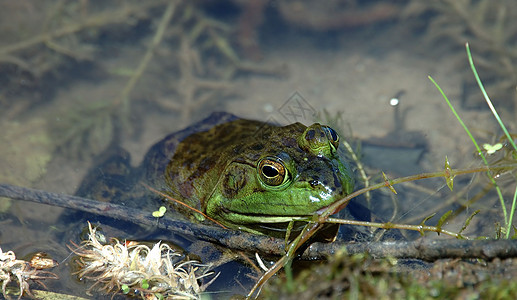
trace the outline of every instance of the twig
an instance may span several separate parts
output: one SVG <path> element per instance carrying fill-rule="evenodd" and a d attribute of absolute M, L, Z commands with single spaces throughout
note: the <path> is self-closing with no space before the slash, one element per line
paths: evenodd
<path fill-rule="evenodd" d="M 114 12 L 102 13 L 89 18 L 82 22 L 70 25 L 61 29 L 52 32 L 44 33 L 40 35 L 0 48 L 0 56 L 2 56 L 30 47 L 49 41 L 56 38 L 78 32 L 88 28 L 99 27 L 104 25 L 122 22 L 127 20 L 129 16 L 137 13 L 141 13 L 143 10 L 162 5 L 166 1 L 160 1 L 156 2 L 153 2 L 138 6 L 127 8 L 123 8 Z"/>
<path fill-rule="evenodd" d="M 230 249 L 251 252 L 257 252 L 263 255 L 281 255 L 285 253 L 284 247 L 285 243 L 284 239 L 255 235 L 243 232 L 209 226 L 183 221 L 173 220 L 167 217 L 160 218 L 159 222 L 149 213 L 144 213 L 140 210 L 70 195 L 60 194 L 15 186 L 7 184 L 0 184 L 0 196 L 18 200 L 28 201 L 83 211 L 148 226 L 153 226 L 176 233 L 184 234 L 202 240 L 223 245 Z M 428 261 L 444 258 L 480 258 L 485 259 L 517 257 L 517 240 L 436 240 L 424 238 L 414 241 L 366 242 L 346 243 L 342 242 L 326 243 L 313 243 L 301 254 L 300 259 L 323 259 L 345 247 L 349 255 L 367 252 L 376 258 L 386 257 L 422 259 Z"/>
<path fill-rule="evenodd" d="M 454 170 L 446 167 L 443 172 L 425 173 L 389 180 L 385 177 L 385 182 L 381 183 L 365 188 L 356 191 L 328 206 L 319 216 L 316 213 L 313 217 L 313 222 L 307 224 L 296 239 L 289 245 L 289 250 L 286 255 L 282 256 L 266 273 L 262 275 L 248 294 L 246 298 L 258 297 L 259 291 L 263 284 L 290 261 L 294 256 L 295 252 L 320 229 L 322 224 L 327 221 L 329 217 L 347 206 L 351 199 L 370 190 L 386 187 L 396 193 L 392 185 L 404 182 L 413 181 L 421 179 L 437 177 L 444 177 L 452 182 L 452 178 L 457 175 L 474 173 L 508 167 L 508 165 L 476 168 L 474 169 Z"/>
<path fill-rule="evenodd" d="M 121 93 L 120 98 L 116 101 L 115 101 L 114 105 L 122 104 L 123 108 L 123 111 L 128 112 L 129 110 L 129 95 L 133 89 L 135 85 L 144 72 L 155 53 L 155 49 L 159 46 L 164 36 L 165 31 L 174 13 L 178 1 L 171 1 L 167 7 L 161 20 L 154 36 L 151 44 L 147 50 L 138 67 L 134 74 L 133 74 Z"/>
<path fill-rule="evenodd" d="M 366 252 L 376 258 L 383 258 L 390 257 L 395 258 L 420 259 L 426 261 L 434 261 L 439 259 L 452 258 L 460 258 L 464 259 L 471 258 L 490 260 L 497 258 L 503 259 L 508 258 L 517 257 L 517 240 L 467 240 L 449 239 L 438 240 L 427 238 L 423 238 L 413 241 L 377 242 L 367 242 L 343 244 L 337 243 L 330 245 L 319 243 L 315 243 L 303 254 L 312 257 L 317 257 L 317 253 L 326 252 L 333 250 L 336 251 L 344 247 L 350 255 Z M 323 246 L 323 249 L 318 247 Z"/>
<path fill-rule="evenodd" d="M 197 236 L 207 241 L 216 242 L 219 236 L 227 231 L 226 230 L 218 232 L 215 227 L 191 223 L 191 222 L 175 220 L 166 217 L 160 218 L 157 225 L 156 218 L 149 212 L 142 212 L 142 210 L 105 202 L 98 201 L 70 195 L 56 193 L 4 184 L 0 184 L 0 197 L 5 197 L 13 199 L 33 202 L 82 211 L 112 218 L 126 221 L 141 225 L 154 226 L 163 229 L 192 236 Z"/>

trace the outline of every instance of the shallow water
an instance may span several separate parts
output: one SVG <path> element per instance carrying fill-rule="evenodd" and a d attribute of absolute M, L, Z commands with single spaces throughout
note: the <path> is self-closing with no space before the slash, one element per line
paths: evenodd
<path fill-rule="evenodd" d="M 264 7 L 242 7 L 230 1 L 220 4 L 206 3 L 188 8 L 183 4 L 176 7 L 161 42 L 135 84 L 129 89 L 130 78 L 138 68 L 157 33 L 166 5 L 158 1 L 149 8 L 138 8 L 139 2 L 127 1 L 117 2 L 118 8 L 100 1 L 68 2 L 55 6 L 27 1 L 9 1 L 0 17 L 0 66 L 2 83 L 5 87 L 0 96 L 0 181 L 60 193 L 73 194 L 98 154 L 112 142 L 114 124 L 122 124 L 115 141 L 131 153 L 133 166 L 138 165 L 149 147 L 169 133 L 179 130 L 217 111 L 227 111 L 244 118 L 288 124 L 294 122 L 309 124 L 322 119 L 326 110 L 333 118 L 338 111 L 340 132 L 351 141 L 363 140 L 364 158 L 373 181 L 381 182 L 380 171 L 384 171 L 390 178 L 417 173 L 442 170 L 446 155 L 454 168 L 478 166 L 482 163 L 475 157 L 472 144 L 438 92 L 426 76 L 431 75 L 449 96 L 461 116 L 481 142 L 494 142 L 499 132 L 488 110 L 478 103 L 475 89 L 464 90 L 471 82 L 460 37 L 443 40 L 435 37 L 430 25 L 439 15 L 414 12 L 406 1 L 391 1 L 396 9 L 390 17 L 367 12 L 381 1 L 367 1 L 368 6 L 355 7 L 345 1 L 339 6 L 344 12 L 365 11 L 365 22 L 345 22 L 335 27 L 302 23 L 296 16 L 312 12 L 290 10 L 272 1 Z M 45 251 L 62 264 L 55 270 L 61 281 L 46 283 L 51 290 L 83 294 L 88 285 L 75 283 L 69 275 L 69 251 L 63 243 L 63 231 L 67 224 L 58 224 L 63 209 L 29 203 L 1 200 L 3 211 L 0 217 L 0 245 L 4 251 L 13 250 L 20 256 L 36 251 Z M 382 190 L 382 197 L 372 200 L 371 207 L 376 214 L 392 221 L 417 223 L 434 211 L 441 214 L 450 209 L 457 209 L 464 199 L 471 199 L 488 180 L 456 177 L 455 190 L 464 192 L 459 200 L 440 206 L 453 196 L 442 179 L 417 182 L 418 188 L 409 185 L 397 186 L 397 196 Z M 502 222 L 501 210 L 495 197 L 486 197 L 471 205 L 449 224 L 451 230 L 458 230 L 467 216 L 477 208 L 485 209 L 467 230 L 466 234 L 493 235 L 494 222 Z M 253 281 L 246 277 L 248 268 L 238 262 L 221 267 L 223 274 L 209 290 L 245 294 Z M 38 42 L 12 50 L 8 48 L 46 31 L 55 32 L 72 28 L 76 24 L 83 24 L 83 29 L 63 33 L 51 40 Z M 496 99 L 503 119 L 512 127 L 512 102 Z M 201 31 L 195 40 L 189 40 L 206 17 L 217 21 L 213 28 Z M 473 53 L 483 59 L 491 59 L 475 47 L 477 39 L 472 35 Z M 232 60 L 233 52 L 246 64 L 236 67 Z M 397 107 L 391 106 L 389 100 L 396 96 L 401 100 Z M 225 46 L 214 46 L 216 39 L 227 39 Z M 94 25 L 87 22 L 96 16 L 102 20 Z M 263 24 L 253 24 L 255 17 L 263 18 Z M 242 46 L 251 41 L 256 43 L 256 48 Z M 187 18 L 189 9 L 194 12 L 191 20 Z M 135 11 L 124 16 L 125 9 Z M 409 141 L 402 139 L 413 132 Z M 122 105 L 127 96 L 129 106 Z"/>

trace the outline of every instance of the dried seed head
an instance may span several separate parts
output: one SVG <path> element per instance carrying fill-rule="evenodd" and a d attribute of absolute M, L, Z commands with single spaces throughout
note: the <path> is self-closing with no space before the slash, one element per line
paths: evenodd
<path fill-rule="evenodd" d="M 134 241 L 126 241 L 122 243 L 115 239 L 109 244 L 103 245 L 97 239 L 98 234 L 89 222 L 89 239 L 83 242 L 83 246 L 72 249 L 79 257 L 80 270 L 76 273 L 80 279 L 88 279 L 96 281 L 89 289 L 101 284 L 101 289 L 108 293 L 113 292 L 131 293 L 137 291 L 144 297 L 160 294 L 165 298 L 181 297 L 187 299 L 197 299 L 206 286 L 200 287 L 198 281 L 207 276 L 213 275 L 213 272 L 209 272 L 209 267 L 192 260 L 188 260 L 185 256 L 164 243 L 158 242 L 151 247 Z"/>

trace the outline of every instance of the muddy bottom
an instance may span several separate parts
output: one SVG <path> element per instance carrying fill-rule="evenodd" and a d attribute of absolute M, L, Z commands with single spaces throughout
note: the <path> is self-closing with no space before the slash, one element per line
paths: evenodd
<path fill-rule="evenodd" d="M 236 37 L 244 8 L 230 1 L 224 12 L 209 5 L 202 7 L 203 16 L 219 21 L 212 31 L 202 32 L 198 40 L 185 44 L 179 31 L 192 30 L 197 19 L 186 21 L 174 14 L 161 44 L 128 96 L 130 113 L 123 115 L 110 108 L 119 104 L 132 75 L 141 63 L 163 17 L 165 6 L 158 1 L 156 6 L 128 16 L 122 21 L 93 28 L 104 32 L 104 37 L 81 29 L 72 40 L 54 38 L 66 47 L 47 43 L 21 50 L 19 55 L 31 65 L 27 52 L 34 51 L 40 54 L 52 51 L 71 61 L 55 67 L 56 78 L 45 78 L 24 88 L 1 94 L 0 143 L 0 182 L 73 195 L 98 155 L 114 142 L 130 152 L 132 166 L 138 166 L 149 148 L 166 135 L 184 128 L 217 111 L 225 111 L 244 118 L 282 124 L 323 122 L 331 125 L 361 153 L 369 179 L 374 183 L 383 182 L 381 170 L 391 179 L 412 174 L 443 170 L 446 156 L 454 169 L 482 166 L 469 139 L 434 85 L 428 79 L 429 74 L 440 84 L 462 118 L 482 143 L 495 143 L 499 130 L 487 108 L 466 109 L 460 100 L 464 97 L 466 54 L 462 48 L 433 45 L 415 20 L 399 17 L 329 30 L 299 27 L 272 5 L 264 11 L 264 22 L 255 29 L 261 60 L 257 62 L 240 50 Z M 462 234 L 495 237 L 496 224 L 505 224 L 500 204 L 492 190 L 475 203 L 468 202 L 488 185 L 485 175 L 456 176 L 452 193 L 442 177 L 396 186 L 397 196 L 387 189 L 379 190 L 369 203 L 363 202 L 381 219 L 392 222 L 417 224 L 433 213 L 438 214 L 428 222 L 435 225 L 440 216 L 449 210 L 455 210 L 457 216 L 444 224 L 451 232 L 460 230 L 465 220 L 477 209 L 481 211 Z M 76 281 L 72 275 L 70 241 L 63 238 L 71 231 L 80 233 L 81 229 L 62 222 L 63 208 L 0 199 L 0 245 L 3 251 L 14 250 L 19 258 L 37 251 L 44 251 L 61 264 L 52 271 L 59 275 L 60 280 L 44 282 L 50 290 L 90 297 L 86 292 L 90 283 Z M 243 258 L 217 268 L 221 275 L 207 290 L 213 298 L 226 298 L 231 294 L 245 295 L 260 275 Z M 471 262 L 447 261 L 430 267 L 430 275 L 437 279 L 456 280 L 458 287 L 475 286 L 497 270 L 512 270 L 513 261 L 498 261 L 487 263 L 487 273 Z M 28 29 L 43 26 L 46 17 L 53 16 L 52 9 L 12 2 L 9 7 L 14 25 L 30 14 L 37 25 L 26 24 L 30 36 L 37 35 Z M 224 51 L 206 52 L 203 47 L 213 47 L 210 33 L 229 40 L 226 45 L 253 68 L 225 68 L 232 63 Z M 157 241 L 172 239 L 184 249 L 194 242 L 193 237 L 169 236 L 165 231 L 151 235 L 143 229 L 135 228 L 130 236 L 120 236 L 122 231 L 113 230 L 106 235 L 126 239 L 134 239 L 143 231 Z M 27 40 L 27 34 L 6 30 L 0 33 L 10 37 L 0 46 Z M 104 6 L 68 9 L 90 15 L 102 14 Z M 501 180 L 505 199 L 513 196 L 505 174 Z M 512 123 L 511 110 L 503 108 L 502 119 Z M 260 72 L 258 66 L 288 72 Z M 175 12 L 189 18 L 182 5 Z M 74 13 L 58 9 L 60 15 L 70 17 Z M 113 110 L 126 118 L 111 119 Z M 417 238 L 419 234 L 403 233 L 407 239 Z M 19 85 L 28 84 L 20 74 Z M 84 219 L 98 219 L 94 216 L 80 215 Z M 389 102 L 394 98 L 400 100 L 396 106 Z M 75 54 L 67 57 L 67 47 Z M 127 0 L 128 9 L 135 4 Z M 85 132 L 80 128 L 97 128 Z"/>

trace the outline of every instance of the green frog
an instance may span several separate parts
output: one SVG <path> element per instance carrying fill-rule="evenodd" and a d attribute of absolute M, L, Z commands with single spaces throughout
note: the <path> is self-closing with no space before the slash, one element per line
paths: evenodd
<path fill-rule="evenodd" d="M 119 150 L 123 155 L 110 156 L 92 171 L 76 194 L 104 201 L 114 201 L 138 207 L 150 206 L 154 209 L 160 205 L 156 198 L 165 198 L 149 190 L 149 186 L 201 212 L 226 227 L 258 234 L 277 236 L 285 235 L 286 226 L 291 220 L 310 216 L 353 191 L 354 179 L 352 168 L 339 152 L 340 139 L 335 130 L 328 126 L 317 123 L 308 126 L 298 123 L 285 126 L 278 126 L 261 122 L 242 119 L 227 113 L 215 113 L 206 119 L 182 131 L 167 136 L 152 147 L 139 167 L 131 169 L 127 152 Z M 198 221 L 207 221 L 202 215 L 182 205 L 171 202 L 176 211 Z"/>

